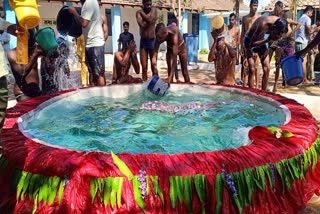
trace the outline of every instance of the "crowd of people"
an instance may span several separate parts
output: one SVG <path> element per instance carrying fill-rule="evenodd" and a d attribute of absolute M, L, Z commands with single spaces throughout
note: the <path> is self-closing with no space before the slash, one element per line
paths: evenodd
<path fill-rule="evenodd" d="M 229 17 L 230 24 L 226 26 L 222 17 L 214 17 L 212 20 L 213 25 L 211 34 L 213 38 L 214 42 L 210 49 L 208 61 L 215 61 L 216 77 L 217 83 L 232 85 L 236 84 L 252 88 L 259 88 L 263 90 L 268 90 L 268 86 L 270 69 L 270 62 L 274 57 L 275 63 L 275 81 L 273 87 L 273 92 L 277 92 L 277 84 L 279 79 L 281 67 L 281 62 L 284 58 L 292 55 L 296 52 L 297 57 L 299 56 L 303 57 L 303 83 L 309 83 L 315 80 L 314 68 L 319 62 L 319 55 L 315 56 L 318 52 L 317 44 L 318 45 L 320 36 L 316 35 L 319 31 L 320 27 L 316 25 L 311 25 L 311 20 L 314 10 L 313 6 L 307 6 L 304 10 L 304 14 L 296 21 L 288 17 L 284 10 L 284 4 L 280 1 L 276 2 L 272 13 L 267 16 L 263 16 L 257 13 L 257 9 L 259 5 L 258 0 L 250 0 L 250 12 L 241 19 L 241 28 L 235 24 L 236 16 L 233 12 Z M 235 82 L 235 77 L 234 73 L 237 60 L 237 53 L 239 53 L 241 60 L 241 81 Z M 262 81 L 260 79 L 259 64 L 261 62 L 262 74 Z M 282 85 L 286 86 L 285 77 L 282 72 L 283 81 Z"/>

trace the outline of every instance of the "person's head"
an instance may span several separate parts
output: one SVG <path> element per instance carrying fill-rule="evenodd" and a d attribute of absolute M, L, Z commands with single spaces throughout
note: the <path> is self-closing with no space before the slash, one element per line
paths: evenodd
<path fill-rule="evenodd" d="M 129 32 L 129 23 L 130 22 L 126 21 L 124 22 L 123 23 L 123 30 L 125 34 Z"/>
<path fill-rule="evenodd" d="M 231 26 L 235 25 L 236 21 L 236 14 L 235 13 L 231 13 L 229 16 L 229 21 Z"/>
<path fill-rule="evenodd" d="M 80 0 L 81 4 L 83 5 L 84 4 L 86 0 Z"/>
<path fill-rule="evenodd" d="M 314 11 L 314 7 L 313 7 L 309 5 L 305 7 L 307 8 L 304 9 L 304 14 L 305 14 L 310 17 L 312 16 Z"/>
<path fill-rule="evenodd" d="M 156 26 L 155 30 L 156 36 L 156 40 L 161 43 L 165 41 L 168 35 L 168 32 L 166 26 L 165 27 L 164 23 L 158 23 Z"/>
<path fill-rule="evenodd" d="M 250 3 L 250 12 L 252 13 L 256 13 L 256 12 L 258 8 L 259 1 L 257 0 L 251 0 Z"/>
<path fill-rule="evenodd" d="M 223 36 L 219 36 L 217 39 L 217 43 L 216 48 L 218 51 L 223 51 L 225 47 L 225 37 Z"/>
<path fill-rule="evenodd" d="M 151 10 L 152 4 L 152 0 L 144 0 L 142 1 L 143 5 L 143 10 L 145 13 L 149 13 Z"/>
<path fill-rule="evenodd" d="M 280 18 L 278 19 L 273 23 L 275 24 L 272 24 L 270 31 L 270 35 L 275 38 L 278 39 L 285 35 L 288 31 L 288 23 L 286 19 Z"/>
<path fill-rule="evenodd" d="M 277 1 L 275 4 L 275 6 L 274 11 L 276 15 L 280 15 L 282 13 L 284 6 L 283 2 L 281 1 Z"/>

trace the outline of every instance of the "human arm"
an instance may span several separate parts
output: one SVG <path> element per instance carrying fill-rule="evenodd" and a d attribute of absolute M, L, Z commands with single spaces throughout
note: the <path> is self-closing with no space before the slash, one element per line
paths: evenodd
<path fill-rule="evenodd" d="M 294 54 L 298 57 L 302 56 L 301 57 L 305 56 L 311 49 L 312 49 L 317 45 L 320 43 L 320 30 L 316 35 L 314 39 L 307 45 L 307 47 L 302 50 L 299 51 Z"/>
<path fill-rule="evenodd" d="M 104 40 L 105 42 L 108 38 L 108 28 L 107 19 L 105 15 L 102 15 L 101 17 L 102 21 L 102 25 L 104 36 Z"/>
<path fill-rule="evenodd" d="M 154 50 L 153 50 L 151 62 L 153 66 L 152 66 L 154 69 L 153 73 L 158 73 L 157 65 L 157 61 L 159 48 L 161 43 L 160 43 L 156 40 L 154 47 Z"/>
<path fill-rule="evenodd" d="M 25 65 L 19 64 L 16 63 L 16 50 L 12 50 L 8 52 L 8 60 L 12 69 L 13 70 L 17 72 L 22 76 L 25 77 L 30 73 L 34 66 L 37 62 L 38 57 L 43 54 L 43 52 L 39 46 L 36 46 L 36 47 L 33 52 L 29 58 L 29 60 L 28 64 Z"/>
<path fill-rule="evenodd" d="M 137 10 L 136 15 L 136 19 L 138 24 L 140 28 L 144 28 L 148 25 L 147 24 L 143 19 L 139 10 L 138 12 Z"/>
<path fill-rule="evenodd" d="M 84 28 L 86 28 L 88 25 L 90 21 L 81 17 L 78 13 L 75 8 L 71 6 L 71 7 L 68 8 L 69 12 L 73 15 L 76 22 Z"/>
<path fill-rule="evenodd" d="M 170 68 L 171 68 L 169 72 L 168 79 L 168 83 L 173 80 L 173 76 L 175 72 L 177 65 L 177 58 L 179 50 L 179 33 L 178 31 L 174 34 L 173 38 L 172 49 L 172 54 L 170 58 L 168 59 L 167 60 L 168 63 L 170 63 Z M 169 68 L 169 65 L 168 66 Z"/>
<path fill-rule="evenodd" d="M 157 9 L 154 7 L 152 7 L 150 12 L 147 15 L 143 10 L 137 11 L 139 12 L 141 17 L 148 25 L 155 24 L 157 19 Z"/>
<path fill-rule="evenodd" d="M 287 19 L 288 23 L 288 25 L 294 25 L 295 26 L 292 31 L 290 36 L 293 37 L 294 37 L 295 33 L 301 26 L 301 24 L 299 22 L 295 21 L 292 19 Z"/>
<path fill-rule="evenodd" d="M 236 56 L 236 54 L 233 48 L 230 44 L 226 39 L 223 39 L 223 41 L 228 51 L 229 55 L 231 58 L 235 58 Z"/>
<path fill-rule="evenodd" d="M 215 61 L 216 59 L 215 52 L 216 54 L 216 42 L 214 42 L 210 49 L 208 56 L 208 61 L 211 62 Z"/>

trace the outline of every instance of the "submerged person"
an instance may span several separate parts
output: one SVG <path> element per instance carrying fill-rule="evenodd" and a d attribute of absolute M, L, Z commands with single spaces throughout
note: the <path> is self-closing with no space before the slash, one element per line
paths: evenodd
<path fill-rule="evenodd" d="M 153 49 L 154 51 L 155 39 L 155 26 L 157 19 L 157 10 L 156 8 L 152 6 L 152 0 L 142 0 L 143 8 L 137 11 L 136 14 L 136 19 L 138 24 L 140 28 L 140 37 L 141 35 L 140 44 L 140 60 L 142 68 L 142 78 L 145 82 L 148 78 L 147 71 L 148 73 L 148 56 L 151 60 L 152 59 Z M 158 75 L 157 69 L 155 69 L 153 64 L 151 63 L 152 76 L 153 75 Z"/>
<path fill-rule="evenodd" d="M 167 27 L 162 23 L 158 23 L 155 30 L 156 36 L 156 41 L 154 51 L 152 58 L 152 64 L 157 72 L 157 57 L 160 45 L 162 43 L 166 40 L 167 46 L 167 50 L 166 57 L 168 72 L 168 77 L 167 82 L 172 84 L 173 80 L 173 76 L 175 72 L 177 65 L 177 56 L 179 56 L 181 66 L 181 70 L 185 81 L 187 83 L 191 82 L 187 68 L 187 49 L 183 37 L 180 33 L 177 27 L 171 25 Z"/>
<path fill-rule="evenodd" d="M 254 75 L 257 69 L 255 65 L 254 58 L 254 53 L 257 53 L 260 59 L 262 66 L 263 74 L 262 81 L 262 85 L 261 89 L 266 91 L 268 83 L 270 68 L 270 62 L 268 53 L 268 49 L 266 43 L 270 42 L 274 42 L 278 40 L 284 36 L 288 31 L 288 22 L 284 19 L 280 18 L 276 16 L 260 16 L 253 24 L 246 34 L 244 40 L 244 44 L 245 54 L 247 58 L 249 65 L 249 87 L 254 88 Z M 266 39 L 265 34 L 270 34 Z"/>
<path fill-rule="evenodd" d="M 41 95 L 41 91 L 39 85 L 38 65 L 37 61 L 39 56 L 43 55 L 42 49 L 38 46 L 36 44 L 34 39 L 35 29 L 30 29 L 32 30 L 28 30 L 29 35 L 28 46 L 28 51 L 29 57 L 28 64 L 24 65 L 25 64 L 17 64 L 16 60 L 17 54 L 16 49 L 10 50 L 8 53 L 8 58 L 11 68 L 15 80 L 14 89 L 14 94 L 18 102 L 27 100 L 34 97 Z"/>
<path fill-rule="evenodd" d="M 236 56 L 236 52 L 234 48 L 229 43 L 227 39 L 226 39 L 222 36 L 216 38 L 214 43 L 211 48 L 208 57 L 208 61 L 210 62 L 214 61 L 215 62 L 216 84 L 234 85 L 235 83 L 235 66 L 236 62 L 235 60 Z"/>
<path fill-rule="evenodd" d="M 123 51 L 119 51 L 114 54 L 114 58 L 113 73 L 112 82 L 113 84 L 120 83 L 141 83 L 143 82 L 141 78 L 136 78 L 129 75 L 129 71 L 132 64 L 137 75 L 138 73 L 139 75 L 140 67 L 138 60 L 134 60 L 136 59 L 136 57 L 132 57 L 132 55 L 136 54 L 136 46 L 134 41 L 130 41 L 127 45 L 125 50 Z"/>

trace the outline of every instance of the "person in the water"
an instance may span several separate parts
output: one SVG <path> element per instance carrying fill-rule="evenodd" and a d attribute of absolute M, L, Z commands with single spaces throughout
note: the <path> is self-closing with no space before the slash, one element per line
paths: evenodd
<path fill-rule="evenodd" d="M 113 72 L 112 82 L 113 84 L 120 83 L 142 83 L 142 79 L 140 78 L 136 78 L 129 75 L 129 71 L 132 64 L 137 75 L 138 74 L 139 74 L 140 69 L 140 65 L 136 57 L 132 57 L 133 54 L 136 54 L 136 46 L 134 41 L 130 41 L 127 45 L 125 50 L 116 52 L 114 55 L 114 59 Z"/>
<path fill-rule="evenodd" d="M 167 82 L 172 84 L 173 80 L 173 76 L 177 65 L 177 56 L 179 56 L 181 66 L 181 70 L 185 81 L 187 83 L 191 82 L 187 68 L 187 49 L 183 37 L 176 26 L 171 25 L 166 27 L 163 23 L 158 23 L 155 30 L 156 36 L 156 41 L 154 50 L 152 58 L 152 62 L 157 74 L 157 60 L 160 44 L 166 41 L 167 45 L 167 49 L 166 58 L 168 70 L 168 77 Z"/>
<path fill-rule="evenodd" d="M 235 62 L 236 52 L 227 39 L 226 39 L 222 36 L 214 38 L 215 41 L 210 50 L 208 57 L 208 61 L 210 62 L 214 61 L 215 63 L 216 84 L 234 85 L 235 83 Z"/>

